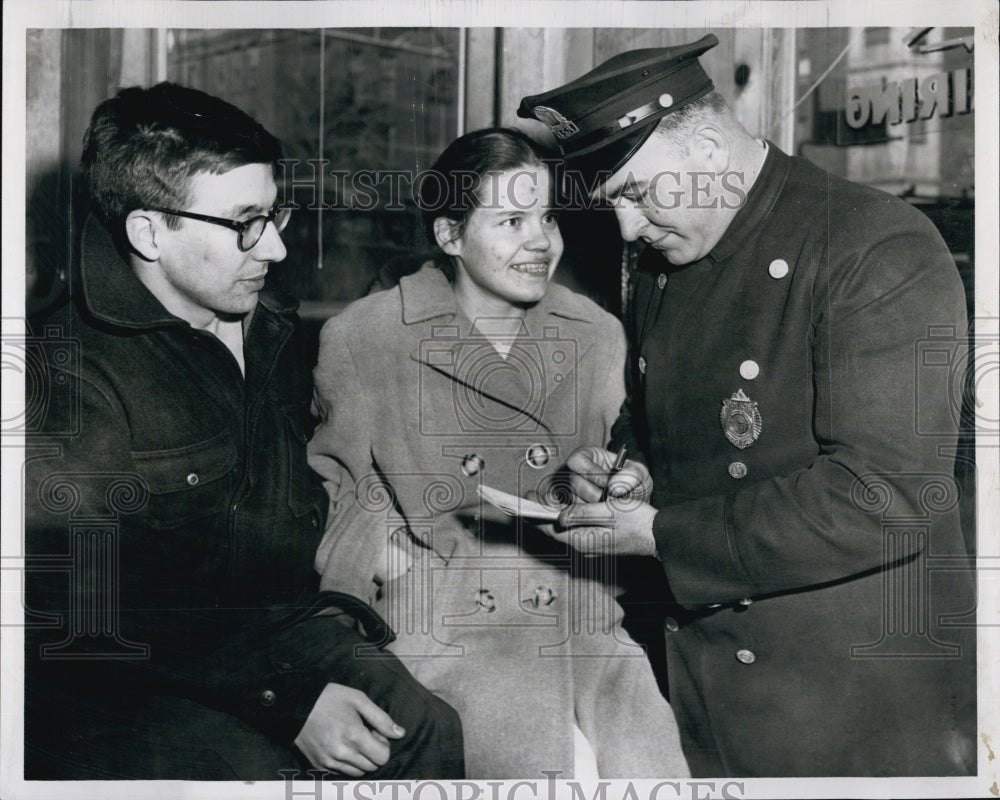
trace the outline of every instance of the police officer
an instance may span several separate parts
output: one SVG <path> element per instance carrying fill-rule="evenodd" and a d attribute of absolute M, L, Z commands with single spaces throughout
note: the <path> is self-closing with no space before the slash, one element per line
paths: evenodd
<path fill-rule="evenodd" d="M 697 59 L 718 41 L 711 34 L 690 45 L 624 52 L 563 87 L 523 100 L 518 114 L 546 122 L 564 153 L 569 184 L 613 205 L 624 240 L 646 242 L 633 289 L 628 397 L 607 447 L 583 447 L 569 459 L 579 503 L 563 511 L 554 536 L 584 549 L 605 540 L 578 535 L 592 526 L 613 527 L 615 551 L 658 558 L 677 609 L 665 622 L 669 695 L 681 728 L 684 751 L 694 776 L 953 775 L 975 772 L 975 629 L 940 621 L 975 607 L 952 475 L 958 415 L 948 374 L 961 376 L 966 301 L 958 272 L 940 236 L 926 218 L 896 197 L 839 179 L 751 134 L 738 122 Z M 610 482 L 611 503 L 598 502 L 616 452 L 624 444 L 632 457 Z M 921 357 L 930 341 L 939 359 Z M 942 559 L 957 569 L 931 572 Z"/>

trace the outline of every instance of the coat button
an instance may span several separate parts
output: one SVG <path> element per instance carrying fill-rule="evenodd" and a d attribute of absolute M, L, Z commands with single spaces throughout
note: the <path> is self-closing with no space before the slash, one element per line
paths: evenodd
<path fill-rule="evenodd" d="M 753 603 L 753 599 L 751 598 L 744 598 L 739 601 L 739 605 L 746 607 L 751 605 Z"/>
<path fill-rule="evenodd" d="M 644 357 L 640 356 L 638 360 L 638 367 L 640 374 L 645 375 L 646 371 L 647 363 Z"/>
<path fill-rule="evenodd" d="M 537 469 L 544 467 L 549 462 L 549 452 L 547 446 L 540 444 L 533 444 L 527 450 L 525 454 L 525 460 L 530 467 Z"/>
<path fill-rule="evenodd" d="M 531 603 L 537 608 L 550 605 L 555 601 L 556 595 L 550 587 L 539 586 L 534 590 L 534 594 Z"/>
<path fill-rule="evenodd" d="M 674 101 L 672 96 L 668 93 L 664 93 L 659 96 L 658 100 L 658 104 L 663 108 L 668 108 L 673 105 Z"/>
<path fill-rule="evenodd" d="M 677 632 L 679 629 L 679 625 L 677 621 L 672 617 L 667 616 L 664 621 L 664 627 L 666 631 L 671 632 Z"/>
<path fill-rule="evenodd" d="M 741 649 L 736 652 L 736 659 L 744 664 L 748 665 L 754 663 L 756 659 L 755 653 L 747 649 Z"/>
<path fill-rule="evenodd" d="M 317 511 L 313 510 L 310 515 L 310 523 L 314 529 L 319 529 L 319 514 Z"/>
<path fill-rule="evenodd" d="M 728 467 L 728 472 L 731 477 L 735 479 L 743 479 L 748 473 L 748 469 L 744 462 L 734 461 Z"/>
<path fill-rule="evenodd" d="M 660 290 L 663 290 L 666 285 L 667 281 L 667 276 L 662 273 L 657 276 L 657 285 Z"/>
<path fill-rule="evenodd" d="M 789 271 L 788 263 L 783 259 L 775 259 L 769 264 L 768 271 L 771 277 L 775 279 L 780 279 L 786 276 Z"/>
<path fill-rule="evenodd" d="M 262 706 L 267 707 L 273 706 L 276 700 L 276 695 L 274 691 L 270 690 L 263 690 L 260 695 L 260 702 Z"/>
<path fill-rule="evenodd" d="M 483 589 L 478 591 L 476 595 L 476 605 L 490 613 L 494 612 L 496 609 L 496 604 L 494 595 L 488 590 Z"/>
<path fill-rule="evenodd" d="M 190 486 L 194 486 L 198 484 L 200 479 L 197 473 L 192 472 L 187 475 L 186 480 Z"/>
<path fill-rule="evenodd" d="M 485 464 L 482 458 L 474 454 L 469 454 L 464 456 L 461 465 L 461 469 L 464 474 L 469 477 L 477 475 L 483 468 Z"/>
<path fill-rule="evenodd" d="M 754 380 L 759 375 L 760 369 L 758 363 L 752 360 L 747 360 L 742 362 L 739 368 L 739 372 L 742 377 L 747 380 Z"/>

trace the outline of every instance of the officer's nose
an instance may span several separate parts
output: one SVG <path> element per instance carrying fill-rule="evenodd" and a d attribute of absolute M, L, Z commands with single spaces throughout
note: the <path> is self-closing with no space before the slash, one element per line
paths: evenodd
<path fill-rule="evenodd" d="M 621 237 L 626 241 L 636 241 L 639 237 L 646 224 L 646 219 L 639 209 L 629 204 L 619 203 L 615 208 L 615 213 L 620 229 Z"/>

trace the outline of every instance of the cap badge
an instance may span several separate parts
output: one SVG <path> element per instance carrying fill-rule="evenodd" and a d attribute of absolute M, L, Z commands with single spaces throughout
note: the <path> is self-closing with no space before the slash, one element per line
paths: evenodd
<path fill-rule="evenodd" d="M 554 109 L 544 106 L 534 106 L 533 113 L 536 118 L 546 124 L 557 139 L 566 139 L 580 132 L 577 125 Z"/>
<path fill-rule="evenodd" d="M 720 422 L 727 439 L 734 445 L 740 449 L 744 449 L 750 446 L 759 438 L 762 428 L 762 419 L 756 402 L 749 399 L 741 388 L 728 399 L 723 400 L 720 418 Z"/>

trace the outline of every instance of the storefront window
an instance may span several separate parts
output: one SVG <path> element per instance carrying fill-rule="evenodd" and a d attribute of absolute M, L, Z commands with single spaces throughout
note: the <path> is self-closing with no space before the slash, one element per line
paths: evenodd
<path fill-rule="evenodd" d="M 279 191 L 299 205 L 284 236 L 290 256 L 277 271 L 289 292 L 304 300 L 304 310 L 322 314 L 364 294 L 380 274 L 406 272 L 419 264 L 422 243 L 411 188 L 412 176 L 428 166 L 458 133 L 459 30 L 446 28 L 353 28 L 339 29 L 255 30 L 170 30 L 167 35 L 167 78 L 222 97 L 247 111 L 283 140 L 287 162 Z"/>

